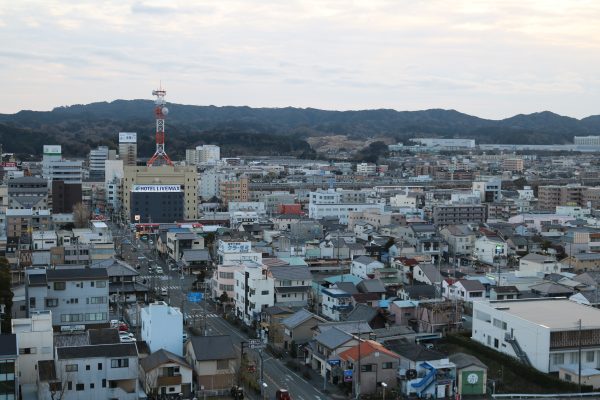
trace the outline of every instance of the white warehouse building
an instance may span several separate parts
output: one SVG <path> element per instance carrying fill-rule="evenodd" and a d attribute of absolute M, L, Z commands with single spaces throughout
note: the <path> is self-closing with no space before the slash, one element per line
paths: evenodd
<path fill-rule="evenodd" d="M 557 372 L 563 366 L 579 365 L 578 350 L 579 320 L 581 324 L 582 369 L 600 368 L 600 310 L 595 308 L 579 304 L 563 298 L 545 298 L 541 299 L 533 299 L 498 301 L 474 301 L 472 339 L 486 346 L 518 359 L 544 373 Z"/>

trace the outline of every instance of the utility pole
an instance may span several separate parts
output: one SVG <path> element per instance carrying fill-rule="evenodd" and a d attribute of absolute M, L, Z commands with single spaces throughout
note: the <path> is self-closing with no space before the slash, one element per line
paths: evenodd
<path fill-rule="evenodd" d="M 581 385 L 581 381 L 582 359 L 582 344 L 581 340 L 582 328 L 582 321 L 580 318 L 578 321 L 578 375 L 578 386 L 579 392 L 580 394 L 582 390 Z"/>

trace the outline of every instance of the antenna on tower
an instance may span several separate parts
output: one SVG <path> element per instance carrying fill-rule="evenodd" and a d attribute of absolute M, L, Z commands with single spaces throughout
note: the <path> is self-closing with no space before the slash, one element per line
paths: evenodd
<path fill-rule="evenodd" d="M 148 166 L 152 166 L 156 163 L 158 165 L 165 163 L 172 166 L 173 164 L 171 160 L 165 151 L 165 118 L 169 111 L 165 104 L 164 96 L 166 95 L 166 91 L 162 89 L 162 82 L 160 82 L 158 90 L 153 90 L 151 95 L 156 96 L 155 103 L 155 110 L 154 110 L 156 121 L 156 150 L 154 154 L 147 163 Z"/>

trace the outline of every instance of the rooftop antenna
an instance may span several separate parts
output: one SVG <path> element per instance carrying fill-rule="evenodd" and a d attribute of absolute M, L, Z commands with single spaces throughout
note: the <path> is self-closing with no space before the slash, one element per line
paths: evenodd
<path fill-rule="evenodd" d="M 165 104 L 164 96 L 166 95 L 166 91 L 162 87 L 162 82 L 160 81 L 158 90 L 153 90 L 152 95 L 156 97 L 155 102 L 155 110 L 154 110 L 156 121 L 156 150 L 154 154 L 147 163 L 148 166 L 159 165 L 166 164 L 172 166 L 173 164 L 171 160 L 165 151 L 165 118 L 169 111 Z"/>

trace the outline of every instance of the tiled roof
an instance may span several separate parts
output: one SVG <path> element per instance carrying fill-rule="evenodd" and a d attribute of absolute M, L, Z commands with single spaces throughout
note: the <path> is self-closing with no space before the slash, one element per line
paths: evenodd
<path fill-rule="evenodd" d="M 399 359 L 401 357 L 394 352 L 386 348 L 382 345 L 374 341 L 370 340 L 367 340 L 362 342 L 358 345 L 351 348 L 339 354 L 339 357 L 343 360 L 356 361 L 369 355 L 376 352 L 388 355 L 388 356 Z"/>

